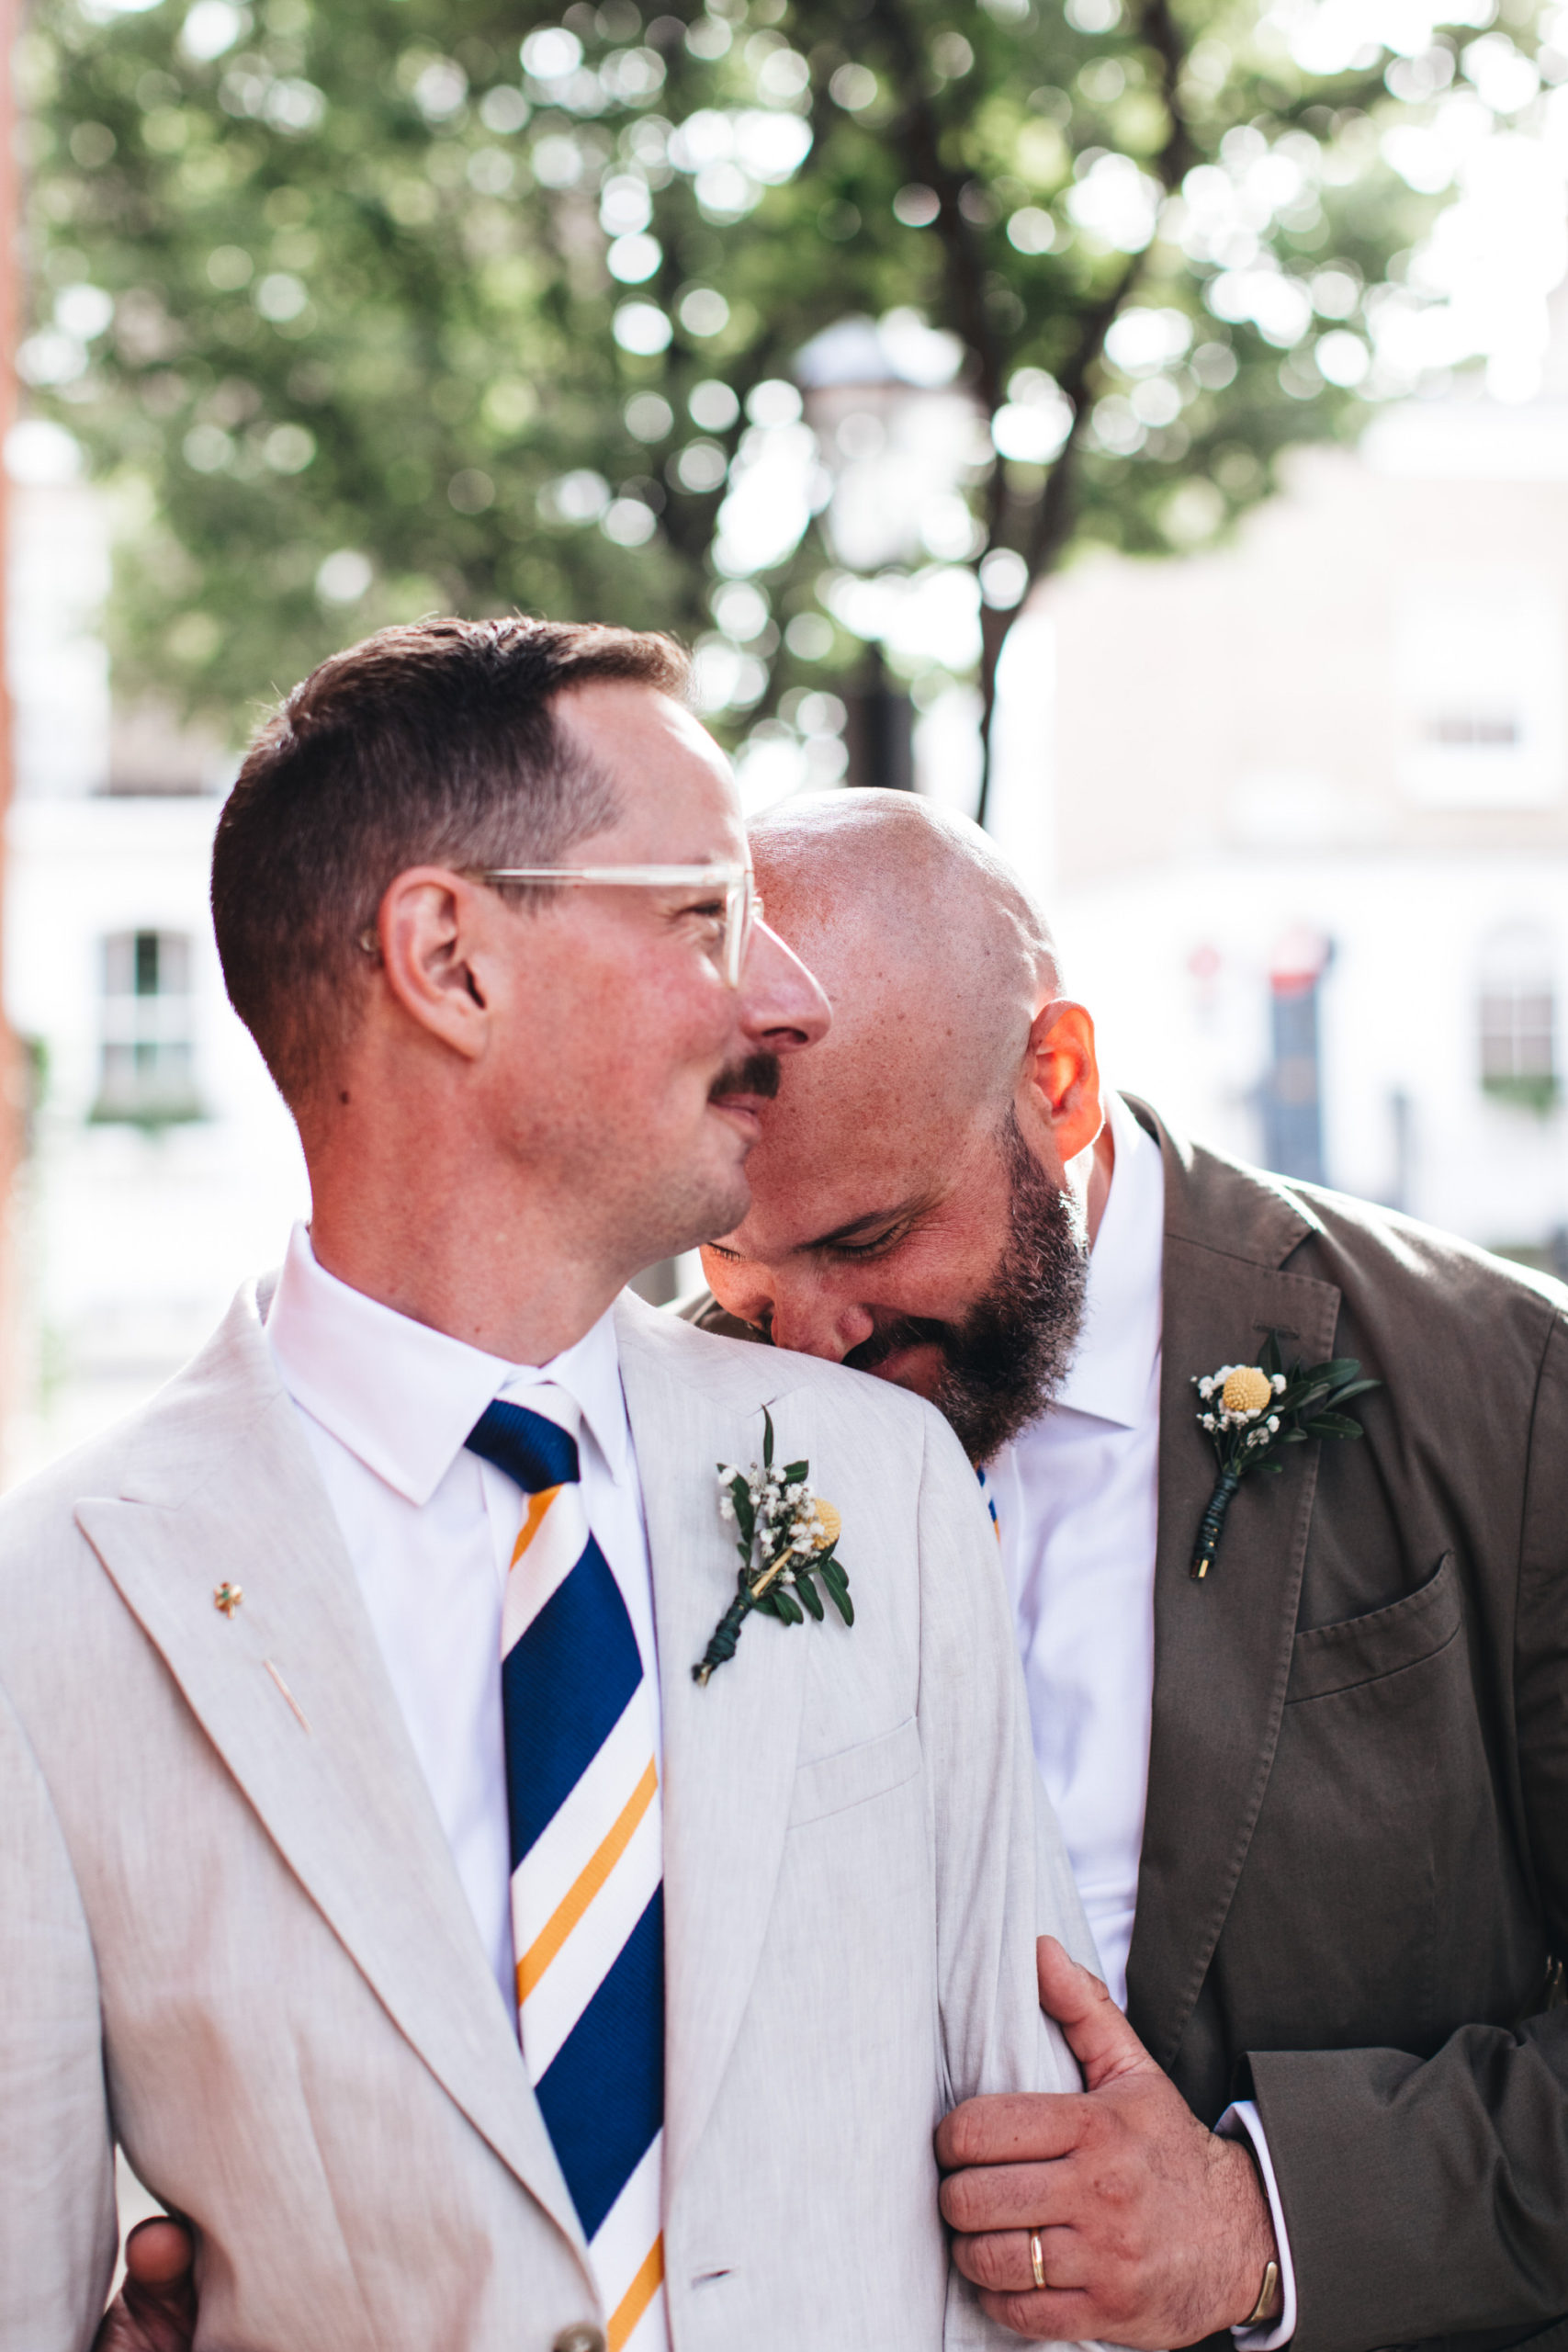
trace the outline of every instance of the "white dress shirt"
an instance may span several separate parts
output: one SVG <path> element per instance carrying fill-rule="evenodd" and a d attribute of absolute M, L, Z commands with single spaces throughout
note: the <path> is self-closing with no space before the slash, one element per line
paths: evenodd
<path fill-rule="evenodd" d="M 1158 1146 L 1113 1091 L 1106 1107 L 1114 1149 L 1112 1180 L 1090 1257 L 1082 1336 L 1068 1374 L 1053 1403 L 998 1455 L 986 1480 L 998 1520 L 1003 1569 L 1012 1599 L 1039 1771 L 1055 1811 L 1111 1995 L 1123 2008 L 1145 1811 L 1154 1686 L 1154 1588 L 1156 1549 L 1165 1177 Z M 1227 2137 L 1246 2129 L 1258 2154 L 1280 2248 L 1285 2309 L 1274 2326 L 1234 2332 L 1244 2352 L 1273 2352 L 1295 2329 L 1295 2290 L 1281 2209 L 1261 2124 L 1252 2102 L 1237 2102 L 1217 2127 Z"/>
<path fill-rule="evenodd" d="M 513 1365 L 407 1317 L 340 1282 L 317 1264 L 305 1227 L 296 1225 L 266 1322 L 266 1337 L 321 1471 L 402 1713 L 509 2013 L 515 2006 L 500 1665 L 502 1603 L 523 1507 L 516 1484 L 466 1448 L 466 1438 L 490 1403 L 547 1378 L 568 1390 L 582 1409 L 581 1476 L 588 1520 L 627 1605 L 652 1699 L 656 1740 L 660 1721 L 652 1595 L 640 1487 L 623 1394 L 614 1323 L 608 1313 L 575 1345 L 538 1370 Z"/>
<path fill-rule="evenodd" d="M 1013 1603 L 1038 1766 L 1059 1822 L 1111 1992 L 1123 2007 L 1146 1793 L 1154 1673 L 1153 1583 L 1156 1540 L 1164 1183 L 1159 1149 L 1113 1093 L 1108 1112 L 1115 1149 L 1112 1181 L 1089 1265 L 1083 1333 L 1070 1370 L 1055 1400 L 998 1457 L 987 1478 L 997 1510 L 1003 1566 Z"/>

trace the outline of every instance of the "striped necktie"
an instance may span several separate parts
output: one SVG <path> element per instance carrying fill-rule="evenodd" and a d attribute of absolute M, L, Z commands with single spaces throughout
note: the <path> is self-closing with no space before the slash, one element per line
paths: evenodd
<path fill-rule="evenodd" d="M 666 2344 L 660 2222 L 663 2096 L 663 1939 L 660 1822 L 651 1697 L 626 1600 L 589 1527 L 580 1475 L 580 1408 L 562 1387 L 541 1383 L 529 1408 L 497 1400 L 486 1409 L 466 1443 L 517 1484 L 527 1499 L 506 1583 L 502 1628 L 502 1686 L 511 1845 L 511 1899 L 521 2041 L 529 2075 L 590 2246 L 608 2319 L 608 2352 L 658 2352 Z"/>

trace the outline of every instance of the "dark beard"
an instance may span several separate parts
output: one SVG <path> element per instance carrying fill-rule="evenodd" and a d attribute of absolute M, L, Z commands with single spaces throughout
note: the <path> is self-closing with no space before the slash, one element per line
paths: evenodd
<path fill-rule="evenodd" d="M 843 1359 L 850 1366 L 869 1372 L 903 1348 L 935 1344 L 943 1366 L 934 1401 L 953 1426 L 973 1463 L 987 1464 L 1046 1404 L 1066 1376 L 1081 1330 L 1089 1256 L 1071 1197 L 1054 1185 L 1030 1152 L 1010 1107 L 1000 1140 L 1010 1189 L 1009 1241 L 995 1277 L 984 1294 L 956 1324 L 908 1317 L 884 1325 Z"/>

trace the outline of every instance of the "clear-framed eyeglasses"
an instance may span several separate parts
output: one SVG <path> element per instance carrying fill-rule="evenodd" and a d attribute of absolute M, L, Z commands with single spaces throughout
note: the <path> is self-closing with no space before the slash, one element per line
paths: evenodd
<path fill-rule="evenodd" d="M 738 862 L 702 865 L 660 865 L 580 867 L 553 866 L 486 870 L 482 878 L 488 883 L 534 883 L 560 887 L 600 887 L 701 891 L 723 895 L 722 934 L 716 960 L 728 987 L 739 989 L 751 931 L 761 909 L 751 867 Z"/>

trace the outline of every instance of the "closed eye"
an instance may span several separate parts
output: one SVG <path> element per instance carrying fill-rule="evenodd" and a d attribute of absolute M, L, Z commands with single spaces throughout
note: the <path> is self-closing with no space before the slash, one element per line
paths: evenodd
<path fill-rule="evenodd" d="M 906 1238 L 909 1229 L 907 1226 L 898 1226 L 878 1236 L 856 1242 L 838 1241 L 819 1245 L 826 1254 L 840 1260 L 859 1261 L 873 1259 L 890 1251 Z"/>

